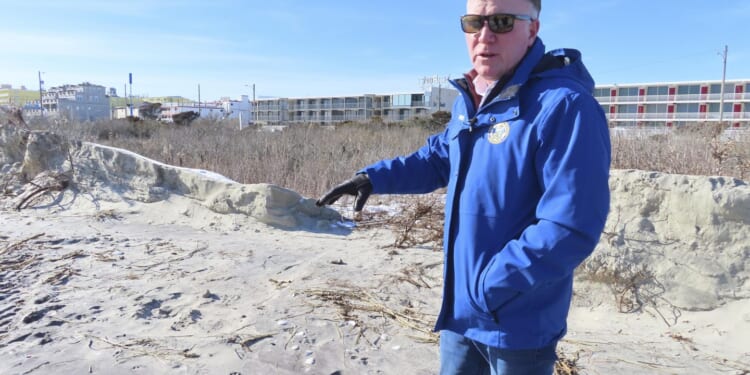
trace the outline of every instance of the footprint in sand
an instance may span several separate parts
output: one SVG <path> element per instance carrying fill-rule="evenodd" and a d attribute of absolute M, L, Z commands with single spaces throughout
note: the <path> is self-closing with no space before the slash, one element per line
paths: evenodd
<path fill-rule="evenodd" d="M 196 309 L 192 309 L 187 313 L 185 314 L 172 324 L 170 328 L 175 331 L 179 331 L 190 325 L 194 324 L 203 318 L 201 311 Z"/>

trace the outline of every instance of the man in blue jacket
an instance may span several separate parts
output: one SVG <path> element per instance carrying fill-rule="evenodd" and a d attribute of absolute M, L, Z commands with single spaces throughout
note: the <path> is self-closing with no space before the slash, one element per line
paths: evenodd
<path fill-rule="evenodd" d="M 441 374 L 553 374 L 556 344 L 566 334 L 566 320 L 571 300 L 574 269 L 594 250 L 604 226 L 609 208 L 610 141 L 606 117 L 592 94 L 594 83 L 576 50 L 562 49 L 545 53 L 545 47 L 538 36 L 541 0 L 467 0 L 467 14 L 460 18 L 473 68 L 464 78 L 451 82 L 460 93 L 452 109 L 452 118 L 442 133 L 431 136 L 423 147 L 410 155 L 381 161 L 369 166 L 319 199 L 318 205 L 331 204 L 344 194 L 355 195 L 355 211 L 361 210 L 369 194 L 425 193 L 447 186 L 444 231 L 444 285 L 442 306 L 435 329 L 440 331 Z"/>

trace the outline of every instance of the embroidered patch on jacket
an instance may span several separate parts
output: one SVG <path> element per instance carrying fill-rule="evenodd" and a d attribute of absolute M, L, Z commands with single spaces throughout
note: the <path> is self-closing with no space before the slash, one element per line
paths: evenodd
<path fill-rule="evenodd" d="M 493 125 L 488 133 L 488 139 L 491 144 L 499 144 L 503 142 L 508 136 L 510 131 L 509 124 L 508 122 L 504 122 Z"/>

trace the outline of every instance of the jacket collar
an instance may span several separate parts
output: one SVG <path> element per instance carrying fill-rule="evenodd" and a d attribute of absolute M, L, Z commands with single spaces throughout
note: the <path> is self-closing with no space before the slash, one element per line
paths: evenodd
<path fill-rule="evenodd" d="M 522 85 L 526 83 L 531 76 L 534 68 L 539 62 L 545 54 L 545 46 L 538 36 L 525 55 L 516 67 L 511 76 L 502 78 L 484 98 L 477 93 L 472 81 L 477 77 L 477 72 L 473 69 L 464 75 L 464 82 L 456 82 L 461 86 L 465 88 L 471 95 L 476 109 L 481 104 L 485 105 L 496 100 L 507 100 L 516 96 Z"/>

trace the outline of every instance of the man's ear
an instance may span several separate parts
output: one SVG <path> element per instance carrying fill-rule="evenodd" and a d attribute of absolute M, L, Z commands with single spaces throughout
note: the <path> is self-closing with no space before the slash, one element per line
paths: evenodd
<path fill-rule="evenodd" d="M 529 36 L 528 47 L 532 46 L 538 34 L 540 27 L 540 23 L 539 19 L 534 19 L 534 20 L 530 22 L 529 29 L 530 31 Z"/>

